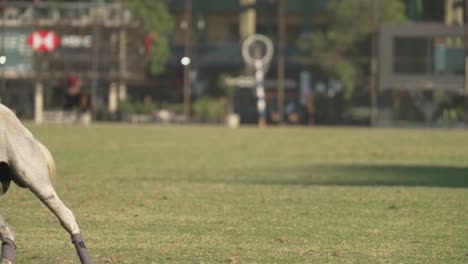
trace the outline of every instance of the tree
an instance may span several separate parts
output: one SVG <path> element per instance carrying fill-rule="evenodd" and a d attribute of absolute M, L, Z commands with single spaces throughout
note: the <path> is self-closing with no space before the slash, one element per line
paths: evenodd
<path fill-rule="evenodd" d="M 375 23 L 379 25 L 386 23 L 400 23 L 406 20 L 404 3 L 400 0 L 331 0 L 329 6 L 329 17 L 328 27 L 323 31 L 315 31 L 300 40 L 299 45 L 306 53 L 313 57 L 320 67 L 332 76 L 340 80 L 343 85 L 346 98 L 351 98 L 357 84 L 363 81 L 368 73 L 371 52 L 370 45 L 370 36 L 373 31 Z M 374 9 L 373 1 L 378 1 L 377 9 Z M 377 11 L 374 16 L 374 11 Z M 374 17 L 376 20 L 374 24 Z"/>
<path fill-rule="evenodd" d="M 151 47 L 151 73 L 156 74 L 161 73 L 164 69 L 165 64 L 170 55 L 169 38 L 169 34 L 174 30 L 174 19 L 169 10 L 165 1 L 163 0 L 125 0 L 124 2 L 136 17 L 142 21 L 142 24 L 146 32 L 148 32 L 151 39 L 152 46 Z"/>

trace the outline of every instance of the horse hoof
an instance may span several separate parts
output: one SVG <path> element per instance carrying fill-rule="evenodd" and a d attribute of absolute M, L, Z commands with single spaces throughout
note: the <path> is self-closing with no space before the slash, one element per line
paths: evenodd
<path fill-rule="evenodd" d="M 2 260 L 0 263 L 0 264 L 9 263 L 11 263 L 10 264 L 15 262 L 16 248 L 16 246 L 12 239 L 6 238 L 2 243 L 1 248 Z"/>
<path fill-rule="evenodd" d="M 87 249 L 84 242 L 82 235 L 79 233 L 72 235 L 72 242 L 75 246 L 76 251 L 79 257 L 82 264 L 93 264 L 93 262 Z"/>

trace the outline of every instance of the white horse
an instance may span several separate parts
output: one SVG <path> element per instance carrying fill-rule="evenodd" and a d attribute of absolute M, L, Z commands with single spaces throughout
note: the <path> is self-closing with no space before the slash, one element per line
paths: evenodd
<path fill-rule="evenodd" d="M 83 264 L 93 264 L 92 260 L 86 248 L 79 228 L 72 211 L 67 208 L 57 195 L 51 183 L 50 177 L 53 176 L 55 169 L 55 163 L 49 151 L 37 140 L 33 136 L 21 123 L 12 111 L 0 103 L 0 196 L 6 193 L 11 181 L 15 182 L 20 187 L 27 188 L 35 194 L 56 216 L 65 230 L 70 234 L 78 255 Z M 16 246 L 14 242 L 15 236 L 13 231 L 6 222 L 3 216 L 0 215 L 0 238 L 2 241 L 1 254 L 2 252 L 1 264 L 10 264 L 14 263 Z"/>

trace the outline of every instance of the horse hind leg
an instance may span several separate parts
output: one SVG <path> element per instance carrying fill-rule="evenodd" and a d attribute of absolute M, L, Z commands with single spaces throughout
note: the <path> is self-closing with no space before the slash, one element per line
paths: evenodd
<path fill-rule="evenodd" d="M 0 264 L 11 264 L 15 262 L 16 248 L 16 246 L 14 242 L 15 236 L 14 231 L 11 229 L 2 215 L 0 215 L 0 239 L 2 240 L 1 253 L 1 260 Z"/>
<path fill-rule="evenodd" d="M 42 181 L 36 181 L 37 183 L 30 184 L 29 188 L 56 216 L 59 220 L 64 229 L 71 235 L 72 242 L 74 245 L 78 255 L 80 259 L 82 264 L 93 264 L 92 260 L 86 247 L 78 225 L 74 216 L 71 210 L 65 206 L 65 205 L 61 200 L 56 193 L 49 180 L 47 176 L 47 178 L 43 178 Z"/>

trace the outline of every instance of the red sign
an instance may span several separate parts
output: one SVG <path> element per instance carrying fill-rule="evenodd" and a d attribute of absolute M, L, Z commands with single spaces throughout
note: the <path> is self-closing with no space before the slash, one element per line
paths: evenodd
<path fill-rule="evenodd" d="M 55 32 L 51 31 L 35 31 L 29 35 L 26 40 L 28 45 L 32 47 L 33 50 L 41 52 L 49 52 L 55 50 L 60 44 L 60 38 Z"/>

